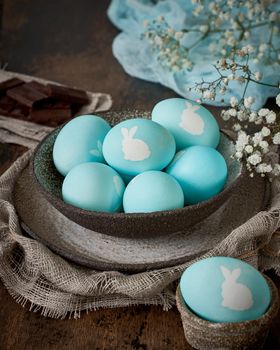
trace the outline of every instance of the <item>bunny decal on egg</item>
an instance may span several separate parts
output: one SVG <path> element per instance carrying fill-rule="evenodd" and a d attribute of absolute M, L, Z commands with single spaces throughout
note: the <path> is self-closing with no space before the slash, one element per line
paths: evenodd
<path fill-rule="evenodd" d="M 122 145 L 122 150 L 124 154 L 124 159 L 132 161 L 141 161 L 150 157 L 151 153 L 149 147 L 143 140 L 135 138 L 136 139 L 133 138 L 138 128 L 138 126 L 133 126 L 133 127 L 129 129 L 125 128 L 121 128 L 122 136 L 123 134 Z"/>
<path fill-rule="evenodd" d="M 98 140 L 97 143 L 97 148 L 95 149 L 91 149 L 89 152 L 90 154 L 95 156 L 98 157 L 102 157 L 102 144 L 100 140 Z"/>
<path fill-rule="evenodd" d="M 126 177 L 130 178 L 146 171 L 153 170 L 161 170 L 167 166 L 175 155 L 175 141 L 172 135 L 163 127 L 159 124 L 148 119 L 142 118 L 134 118 L 125 120 L 114 126 L 106 136 L 103 143 L 102 149 L 104 157 L 107 163 L 121 174 Z"/>
<path fill-rule="evenodd" d="M 253 299 L 251 290 L 245 285 L 241 283 L 237 282 L 237 280 L 240 276 L 241 272 L 241 268 L 237 268 L 232 271 L 223 266 L 219 266 L 225 279 L 222 285 L 222 294 L 223 300 L 222 305 L 230 309 L 238 311 L 242 311 L 247 310 L 251 308 L 253 304 Z"/>
<path fill-rule="evenodd" d="M 121 176 L 114 176 L 113 179 L 114 186 L 117 194 L 119 195 L 117 196 L 122 196 L 123 192 L 123 183 L 120 177 Z"/>
<path fill-rule="evenodd" d="M 201 107 L 197 105 L 194 105 L 186 101 L 186 107 L 183 111 L 181 115 L 181 121 L 179 125 L 180 127 L 189 133 L 193 135 L 200 135 L 203 133 L 205 124 L 203 120 L 200 115 L 196 113 Z"/>
<path fill-rule="evenodd" d="M 152 111 L 152 120 L 160 124 L 172 133 L 175 139 L 176 145 L 176 150 L 179 151 L 188 147 L 196 145 L 205 146 L 215 148 L 218 146 L 220 139 L 220 133 L 219 126 L 215 118 L 210 111 L 201 105 L 194 101 L 188 100 L 181 98 L 170 98 L 159 102 L 155 105 Z"/>
<path fill-rule="evenodd" d="M 271 300 L 271 291 L 265 277 L 251 265 L 241 260 L 229 257 L 219 256 L 214 256 L 197 261 L 186 269 L 181 277 L 180 286 L 180 291 L 186 306 L 195 314 L 199 317 L 208 321 L 221 323 L 226 322 L 239 322 L 258 319 L 268 310 Z M 229 347 L 232 349 L 236 347 Z"/>

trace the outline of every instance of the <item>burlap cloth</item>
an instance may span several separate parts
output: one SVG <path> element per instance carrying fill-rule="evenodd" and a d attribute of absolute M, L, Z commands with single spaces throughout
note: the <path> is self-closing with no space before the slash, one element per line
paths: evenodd
<path fill-rule="evenodd" d="M 31 311 L 40 311 L 44 316 L 62 318 L 66 316 L 79 317 L 82 310 L 90 310 L 102 307 L 118 307 L 139 304 L 147 304 L 162 305 L 165 310 L 175 304 L 175 292 L 174 283 L 180 276 L 184 269 L 196 260 L 205 257 L 219 255 L 238 257 L 248 262 L 261 270 L 273 268 L 280 276 L 280 232 L 276 230 L 280 227 L 280 181 L 275 179 L 271 185 L 271 192 L 268 208 L 251 217 L 217 242 L 217 236 L 213 235 L 215 242 L 214 247 L 205 253 L 205 248 L 193 258 L 186 258 L 185 262 L 171 267 L 159 268 L 137 273 L 122 273 L 118 271 L 99 271 L 80 266 L 67 260 L 56 254 L 44 245 L 23 233 L 19 221 L 13 200 L 13 192 L 15 184 L 28 164 L 34 146 L 52 129 L 25 122 L 15 121 L 0 116 L 0 141 L 26 145 L 30 150 L 17 160 L 0 178 L 0 276 L 4 284 L 12 296 L 24 306 L 28 301 Z M 211 242 L 211 234 L 214 228 L 206 225 L 202 234 L 209 235 L 208 241 Z M 244 202 L 238 211 L 246 212 L 250 210 Z M 220 217 L 218 222 L 230 221 L 231 217 Z M 218 211 L 215 215 L 224 216 L 229 214 L 225 211 Z M 54 222 L 55 217 L 49 219 Z"/>

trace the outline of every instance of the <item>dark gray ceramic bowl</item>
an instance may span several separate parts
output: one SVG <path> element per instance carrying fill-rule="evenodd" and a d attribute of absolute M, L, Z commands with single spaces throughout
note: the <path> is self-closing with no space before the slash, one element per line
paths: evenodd
<path fill-rule="evenodd" d="M 227 183 L 223 191 L 216 196 L 206 201 L 179 209 L 148 213 L 139 213 L 133 214 L 96 212 L 80 209 L 63 202 L 61 195 L 61 190 L 63 178 L 55 169 L 52 159 L 52 153 L 53 145 L 61 127 L 59 127 L 50 134 L 40 143 L 36 149 L 32 160 L 31 169 L 31 174 L 35 179 L 40 190 L 54 207 L 70 219 L 84 227 L 100 233 L 122 237 L 139 238 L 150 237 L 158 235 L 165 235 L 181 231 L 199 222 L 217 210 L 239 186 L 245 177 L 245 169 L 240 163 L 230 157 L 232 153 L 233 147 L 232 141 L 223 133 L 218 148 L 225 158 L 228 166 L 229 172 Z M 138 111 L 126 112 L 116 112 L 112 111 L 102 115 L 112 126 L 124 119 L 139 117 L 150 118 L 149 112 Z"/>

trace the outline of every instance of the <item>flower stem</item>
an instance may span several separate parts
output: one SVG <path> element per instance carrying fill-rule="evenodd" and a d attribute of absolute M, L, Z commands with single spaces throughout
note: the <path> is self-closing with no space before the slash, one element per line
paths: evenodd
<path fill-rule="evenodd" d="M 267 83 L 261 82 L 251 78 L 248 78 L 249 80 L 255 83 L 266 86 L 277 88 L 279 88 L 279 85 L 275 85 Z"/>

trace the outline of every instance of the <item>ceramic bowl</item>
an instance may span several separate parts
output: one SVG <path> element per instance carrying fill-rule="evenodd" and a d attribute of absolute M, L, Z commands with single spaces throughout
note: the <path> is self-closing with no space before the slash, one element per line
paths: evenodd
<path fill-rule="evenodd" d="M 176 304 L 181 316 L 185 336 L 188 343 L 196 349 L 212 350 L 215 349 L 232 349 L 236 350 L 247 349 L 261 349 L 265 343 L 272 321 L 277 315 L 279 307 L 279 298 L 277 288 L 270 278 L 264 275 L 267 281 L 271 291 L 271 303 L 269 308 L 266 313 L 259 318 L 254 320 L 232 323 L 218 323 L 210 322 L 201 318 L 196 315 L 188 308 L 183 299 L 179 287 L 177 288 L 176 299 Z"/>
<path fill-rule="evenodd" d="M 52 153 L 53 145 L 61 127 L 59 127 L 50 134 L 39 144 L 34 153 L 31 166 L 31 174 L 40 190 L 51 204 L 68 218 L 82 226 L 91 230 L 105 234 L 121 237 L 136 238 L 144 238 L 169 234 L 182 231 L 187 228 L 201 221 L 207 217 L 220 207 L 238 188 L 246 176 L 245 167 L 240 163 L 230 157 L 233 150 L 233 144 L 229 137 L 224 133 L 221 134 L 221 139 L 218 149 L 224 156 L 228 166 L 229 174 L 227 182 L 223 191 L 214 197 L 208 200 L 195 205 L 187 206 L 183 208 L 172 210 L 148 213 L 134 213 L 130 214 L 120 213 L 108 213 L 89 211 L 77 208 L 64 202 L 61 197 L 61 190 L 63 178 L 57 171 L 54 166 L 52 158 Z M 150 118 L 149 112 L 138 111 L 126 112 L 128 111 L 117 112 L 111 111 L 102 115 L 112 126 L 125 119 L 139 117 Z"/>

